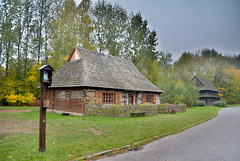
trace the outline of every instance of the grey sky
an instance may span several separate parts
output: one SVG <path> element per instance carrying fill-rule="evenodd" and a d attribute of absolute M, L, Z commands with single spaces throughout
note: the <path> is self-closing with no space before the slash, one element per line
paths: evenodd
<path fill-rule="evenodd" d="M 181 54 L 185 51 L 189 51 L 193 52 L 205 48 L 213 48 L 224 54 L 240 54 L 240 0 L 106 0 L 112 3 L 116 2 L 128 11 L 128 13 L 132 12 L 136 13 L 140 11 L 143 18 L 148 20 L 148 23 L 151 29 L 156 29 L 158 36 L 158 50 L 172 53 L 174 59 L 178 59 Z M 92 0 L 93 4 L 98 0 Z"/>

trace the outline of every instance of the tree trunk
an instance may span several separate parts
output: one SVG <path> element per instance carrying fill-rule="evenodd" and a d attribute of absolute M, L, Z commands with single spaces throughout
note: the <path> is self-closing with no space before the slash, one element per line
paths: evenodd
<path fill-rule="evenodd" d="M 20 48 L 22 36 L 21 27 L 21 17 L 23 16 L 20 16 L 20 19 L 19 26 L 20 24 L 19 31 L 18 35 L 19 33 L 18 37 L 19 35 L 18 39 L 18 43 L 17 46 L 18 44 L 17 55 L 18 60 L 17 65 L 17 79 L 21 78 L 20 77 L 20 67 L 21 65 L 20 60 L 21 62 L 20 57 L 21 57 Z"/>
<path fill-rule="evenodd" d="M 42 40 L 41 42 L 42 34 L 42 28 L 43 14 L 43 0 L 41 1 L 41 5 L 40 8 L 41 6 L 40 11 L 40 20 L 39 25 L 40 23 L 39 30 L 39 34 L 38 41 L 39 39 L 38 46 L 38 52 L 37 59 L 39 63 L 40 59 L 41 52 Z"/>
<path fill-rule="evenodd" d="M 29 29 L 27 26 L 27 33 L 26 40 L 25 53 L 24 67 L 24 78 L 26 78 L 26 76 L 27 70 L 26 72 L 27 68 L 26 70 L 27 67 L 27 65 L 28 59 L 27 61 L 28 57 L 28 49 L 29 35 Z"/>
<path fill-rule="evenodd" d="M 9 65 L 9 61 L 10 53 L 9 55 L 10 51 L 10 43 L 11 45 L 10 39 L 8 43 L 6 46 L 6 75 L 8 78 L 8 71 Z"/>

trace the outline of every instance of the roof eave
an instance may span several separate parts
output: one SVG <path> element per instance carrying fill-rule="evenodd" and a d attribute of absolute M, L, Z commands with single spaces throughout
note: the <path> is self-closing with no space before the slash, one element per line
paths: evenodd
<path fill-rule="evenodd" d="M 148 90 L 132 89 L 128 89 L 118 88 L 108 87 L 104 87 L 88 86 L 51 86 L 50 88 L 54 89 L 55 87 L 55 89 L 58 88 L 94 88 L 107 89 L 116 90 L 129 91 L 127 92 L 131 91 L 144 92 L 162 93 L 165 91 L 158 90 L 160 91 L 156 90 Z"/>

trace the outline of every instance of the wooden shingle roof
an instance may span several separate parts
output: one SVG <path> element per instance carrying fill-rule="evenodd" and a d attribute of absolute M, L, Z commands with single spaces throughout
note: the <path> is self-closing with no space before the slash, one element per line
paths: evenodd
<path fill-rule="evenodd" d="M 201 93 L 200 92 L 199 97 L 203 97 L 210 98 L 210 97 L 215 98 L 219 98 L 221 97 L 217 94 L 219 93 Z"/>
<path fill-rule="evenodd" d="M 107 57 L 104 54 L 93 51 L 87 49 L 75 48 L 81 59 L 79 59 L 67 62 L 53 77 L 53 82 L 50 88 L 69 87 L 91 87 L 112 89 L 116 89 L 128 91 L 156 92 L 161 93 L 163 91 L 151 83 L 135 66 L 131 61 L 117 57 L 109 55 Z"/>
<path fill-rule="evenodd" d="M 218 92 L 218 89 L 214 86 L 213 85 L 211 82 L 205 79 L 200 77 L 194 76 L 190 82 L 192 82 L 194 79 L 194 81 L 198 80 L 201 84 L 202 85 L 196 85 L 197 87 L 200 91 L 203 90 L 215 91 Z"/>

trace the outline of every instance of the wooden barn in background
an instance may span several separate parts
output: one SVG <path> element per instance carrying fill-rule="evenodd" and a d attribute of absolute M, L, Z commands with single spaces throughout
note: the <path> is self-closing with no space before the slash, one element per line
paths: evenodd
<path fill-rule="evenodd" d="M 75 48 L 71 54 L 67 62 L 53 77 L 51 88 L 48 91 L 48 97 L 50 100 L 50 109 L 62 110 L 72 112 L 83 112 L 85 103 L 86 100 L 94 102 L 98 104 L 122 104 L 126 105 L 130 104 L 135 105 L 139 105 L 145 103 L 160 104 L 160 95 L 163 91 L 151 83 L 135 66 L 132 62 L 118 57 L 112 56 L 106 52 L 104 53 L 100 53 L 85 49 Z"/>
<path fill-rule="evenodd" d="M 207 105 L 213 105 L 213 102 L 218 101 L 220 100 L 220 96 L 218 94 L 218 89 L 212 85 L 212 83 L 207 80 L 203 78 L 194 76 L 189 83 L 192 83 L 198 88 L 199 92 L 199 100 L 203 100 L 205 101 Z"/>

